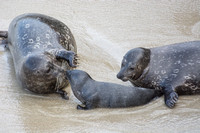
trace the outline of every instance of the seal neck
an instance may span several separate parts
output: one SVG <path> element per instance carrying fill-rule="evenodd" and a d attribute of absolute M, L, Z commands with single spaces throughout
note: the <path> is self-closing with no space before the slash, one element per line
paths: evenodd
<path fill-rule="evenodd" d="M 86 91 L 82 89 L 86 83 L 87 85 L 89 81 L 90 82 L 94 80 L 90 77 L 89 73 L 86 77 L 77 84 L 75 85 L 70 82 L 72 90 L 76 98 L 80 101 L 81 101 L 81 103 L 85 104 L 86 101 L 84 95 L 83 96 L 83 91 Z"/>
<path fill-rule="evenodd" d="M 150 49 L 142 48 L 140 48 L 144 50 L 144 58 L 142 60 L 143 65 L 143 69 L 141 70 L 143 70 L 148 67 L 149 63 L 150 63 L 150 59 L 151 51 Z"/>
<path fill-rule="evenodd" d="M 142 48 L 140 48 L 144 50 L 144 53 L 142 54 L 144 54 L 142 59 L 141 59 L 139 64 L 142 64 L 139 72 L 140 74 L 138 75 L 140 75 L 136 80 L 132 80 L 132 82 L 133 82 L 137 81 L 135 82 L 140 81 L 145 78 L 147 74 L 149 71 L 149 66 L 151 53 L 150 49 Z"/>

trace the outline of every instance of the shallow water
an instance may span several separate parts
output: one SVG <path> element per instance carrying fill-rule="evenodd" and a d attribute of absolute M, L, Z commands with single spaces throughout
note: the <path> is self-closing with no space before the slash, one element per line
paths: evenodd
<path fill-rule="evenodd" d="M 0 30 L 7 30 L 10 22 L 15 17 L 23 13 L 34 12 L 45 14 L 58 19 L 65 23 L 71 30 L 75 37 L 78 48 L 78 53 L 81 60 L 78 68 L 86 71 L 96 80 L 113 82 L 128 85 L 131 83 L 124 83 L 115 77 L 120 68 L 120 63 L 123 56 L 129 49 L 136 47 L 152 47 L 187 41 L 200 40 L 200 1 L 184 0 L 179 1 L 173 0 L 160 0 L 162 1 L 153 0 L 149 1 L 145 0 L 117 0 L 119 1 L 111 0 L 107 1 L 101 0 L 86 0 L 68 1 L 62 0 L 58 1 L 52 0 L 9 0 L 0 2 Z M 20 88 L 17 83 L 14 70 L 11 56 L 7 50 L 0 46 L 0 95 L 0 132 L 95 132 L 146 132 L 167 132 L 179 132 L 177 133 L 192 132 L 200 132 L 200 98 L 198 95 L 194 96 L 180 96 L 177 105 L 174 109 L 168 109 L 164 104 L 163 97 L 159 98 L 144 106 L 120 109 L 96 109 L 89 111 L 79 111 L 75 109 L 79 102 L 73 95 L 69 87 L 66 88 L 70 95 L 70 100 L 66 101 L 56 94 L 48 95 L 36 95 Z"/>

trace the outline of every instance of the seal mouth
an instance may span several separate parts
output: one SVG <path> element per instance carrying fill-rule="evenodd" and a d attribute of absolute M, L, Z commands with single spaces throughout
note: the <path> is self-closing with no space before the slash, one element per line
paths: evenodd
<path fill-rule="evenodd" d="M 121 80 L 125 82 L 129 80 L 128 79 L 127 77 L 123 77 Z"/>
<path fill-rule="evenodd" d="M 136 78 L 136 75 L 132 75 L 131 78 L 132 80 L 136 80 L 140 77 Z"/>
<path fill-rule="evenodd" d="M 135 75 L 131 75 L 133 76 L 123 77 L 121 80 L 125 82 L 129 80 L 129 79 L 134 80 L 136 80 L 140 78 L 140 76 L 138 77 Z"/>
<path fill-rule="evenodd" d="M 137 80 L 143 75 L 141 74 L 142 75 L 137 74 L 135 74 L 130 77 L 132 80 Z"/>

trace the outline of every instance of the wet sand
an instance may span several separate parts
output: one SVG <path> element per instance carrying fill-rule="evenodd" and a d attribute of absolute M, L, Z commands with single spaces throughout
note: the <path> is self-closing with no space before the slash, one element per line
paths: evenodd
<path fill-rule="evenodd" d="M 108 1 L 100 0 L 86 0 L 68 1 L 62 0 L 58 1 L 52 0 L 38 0 L 34 1 L 28 0 L 12 0 L 8 1 L 0 1 L 0 30 L 7 30 L 12 19 L 18 15 L 25 13 L 40 13 L 48 15 L 60 20 L 66 24 L 71 30 L 76 40 L 80 62 L 78 69 L 86 70 L 95 80 L 113 82 L 128 85 L 131 83 L 125 83 L 117 79 L 116 75 L 120 68 L 120 63 L 123 56 L 129 49 L 137 47 L 152 47 L 187 41 L 200 40 L 200 1 L 184 0 L 180 1 L 170 0 L 163 0 L 159 1 L 153 0 L 149 1 L 145 0 L 120 0 L 116 1 L 112 0 Z M 200 98 L 198 95 L 192 96 L 180 96 L 177 104 L 174 109 L 168 109 L 164 104 L 163 97 L 159 98 L 144 106 L 120 109 L 96 109 L 89 111 L 80 111 L 76 110 L 76 106 L 79 102 L 72 94 L 70 87 L 65 88 L 70 94 L 70 101 L 63 100 L 60 96 L 55 94 L 49 95 L 36 95 L 23 89 L 18 86 L 13 66 L 12 58 L 7 50 L 0 46 L 0 96 L 0 132 L 105 132 L 113 133 L 122 132 L 140 132 L 167 133 L 171 132 L 182 133 L 187 132 L 196 133 L 200 131 Z"/>

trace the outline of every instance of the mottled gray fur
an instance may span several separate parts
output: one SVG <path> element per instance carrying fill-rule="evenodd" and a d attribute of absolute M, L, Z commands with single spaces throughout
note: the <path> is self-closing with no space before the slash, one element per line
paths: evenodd
<path fill-rule="evenodd" d="M 0 37 L 6 38 L 7 42 L 7 46 L 12 54 L 15 67 L 16 76 L 20 83 L 24 88 L 36 93 L 51 93 L 56 92 L 65 95 L 67 94 L 62 90 L 68 83 L 64 76 L 63 71 L 71 69 L 75 66 L 74 63 L 75 54 L 77 51 L 76 44 L 73 36 L 69 28 L 63 23 L 51 17 L 44 15 L 31 13 L 33 14 L 24 14 L 17 17 L 10 24 L 8 32 L 0 32 Z"/>
<path fill-rule="evenodd" d="M 135 86 L 153 89 L 159 90 L 164 92 L 166 105 L 171 108 L 174 106 L 178 99 L 178 94 L 195 94 L 200 93 L 200 41 L 194 41 L 192 42 L 187 42 L 157 47 L 148 49 L 144 48 L 135 48 L 127 52 L 123 58 L 120 72 L 117 75 L 118 78 L 124 81 L 129 81 Z"/>

